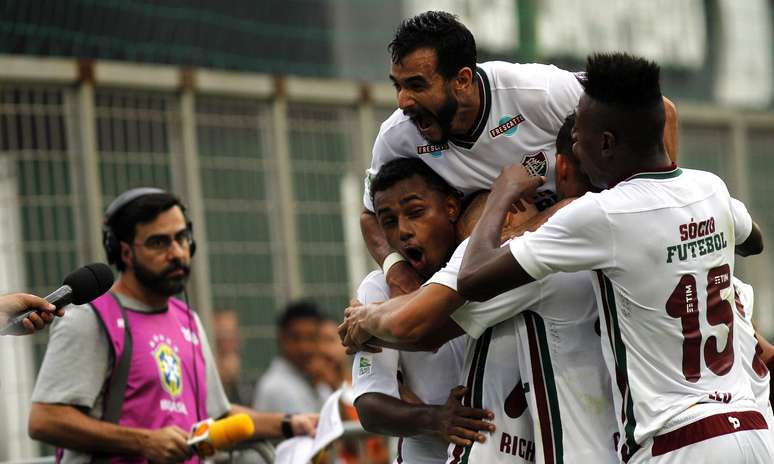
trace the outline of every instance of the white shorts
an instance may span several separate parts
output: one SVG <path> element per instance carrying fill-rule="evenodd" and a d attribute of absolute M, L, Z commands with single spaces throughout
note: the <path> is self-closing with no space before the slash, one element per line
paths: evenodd
<path fill-rule="evenodd" d="M 631 459 L 627 464 L 678 464 L 691 463 L 714 464 L 745 464 L 774 463 L 774 447 L 764 414 L 756 410 L 717 412 L 716 413 L 674 428 L 668 429 L 647 440 L 639 451 Z"/>

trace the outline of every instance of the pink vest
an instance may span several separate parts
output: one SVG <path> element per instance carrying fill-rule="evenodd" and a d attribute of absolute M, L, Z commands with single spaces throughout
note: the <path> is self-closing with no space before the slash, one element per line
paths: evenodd
<path fill-rule="evenodd" d="M 119 425 L 155 429 L 176 425 L 187 432 L 196 421 L 207 419 L 206 401 L 207 397 L 206 368 L 194 315 L 182 301 L 170 297 L 167 312 L 146 313 L 125 309 L 133 343 L 132 355 Z M 100 318 L 107 333 L 114 351 L 114 373 L 123 352 L 125 324 L 117 298 L 110 291 L 90 303 Z M 140 457 L 122 456 L 110 459 L 111 463 L 140 463 L 146 461 Z"/>

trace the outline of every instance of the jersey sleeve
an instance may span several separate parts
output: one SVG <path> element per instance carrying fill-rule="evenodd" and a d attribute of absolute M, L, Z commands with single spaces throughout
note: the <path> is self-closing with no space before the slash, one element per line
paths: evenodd
<path fill-rule="evenodd" d="M 366 393 L 380 393 L 400 399 L 397 376 L 399 365 L 399 351 L 385 348 L 381 352 L 375 353 L 358 352 L 355 356 L 352 369 L 352 386 L 355 399 Z"/>
<path fill-rule="evenodd" d="M 734 221 L 734 228 L 736 244 L 741 244 L 748 239 L 752 231 L 752 219 L 744 203 L 734 198 L 731 198 L 731 209 Z"/>
<path fill-rule="evenodd" d="M 380 353 L 370 353 L 360 352 L 355 355 L 352 368 L 352 386 L 355 399 L 366 393 L 382 393 L 396 398 L 400 398 L 398 386 L 397 374 L 399 367 L 399 351 L 384 347 Z M 381 271 L 373 271 L 362 281 L 357 290 L 357 300 L 365 304 L 389 300 L 389 289 Z"/>
<path fill-rule="evenodd" d="M 526 272 L 537 281 L 555 272 L 573 272 L 613 267 L 615 263 L 615 252 L 616 248 L 609 218 L 592 194 L 587 194 L 561 209 L 536 231 L 532 233 L 528 232 L 510 242 L 511 253 Z"/>
<path fill-rule="evenodd" d="M 206 403 L 207 413 L 209 417 L 217 418 L 225 416 L 231 409 L 231 405 L 226 394 L 218 372 L 216 362 L 205 331 L 198 315 L 194 313 L 205 365 L 207 388 L 207 396 Z"/>
<path fill-rule="evenodd" d="M 374 208 L 371 197 L 370 185 L 373 178 L 379 171 L 382 165 L 394 159 L 406 156 L 401 156 L 397 150 L 390 143 L 390 138 L 392 131 L 387 127 L 393 127 L 387 125 L 388 120 L 382 125 L 373 145 L 371 165 L 366 171 L 366 175 L 364 181 L 364 194 L 363 199 L 364 207 L 369 211 L 374 212 Z"/>
<path fill-rule="evenodd" d="M 548 84 L 547 102 L 546 109 L 551 120 L 555 125 L 553 133 L 557 132 L 568 115 L 574 112 L 583 93 L 583 87 L 580 82 L 577 74 L 556 68 L 557 70 L 549 75 Z"/>
<path fill-rule="evenodd" d="M 523 311 L 539 304 L 541 291 L 541 283 L 535 282 L 502 294 L 485 302 L 467 302 L 455 311 L 451 317 L 468 335 L 477 338 L 488 328 L 514 316 Z M 431 277 L 424 285 L 434 284 L 443 285 L 455 291 L 457 290 L 457 280 L 462 261 L 469 239 L 465 239 L 457 248 L 446 266 Z"/>
<path fill-rule="evenodd" d="M 45 355 L 37 377 L 32 397 L 32 402 L 65 404 L 92 409 L 111 371 L 111 348 L 106 334 L 96 314 L 89 305 L 69 306 L 65 312 L 65 316 L 54 320 L 51 325 Z"/>

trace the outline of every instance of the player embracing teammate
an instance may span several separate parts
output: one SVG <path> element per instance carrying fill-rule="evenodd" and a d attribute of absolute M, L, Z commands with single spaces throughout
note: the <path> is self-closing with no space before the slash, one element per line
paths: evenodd
<path fill-rule="evenodd" d="M 573 353 L 599 341 L 610 390 L 605 390 L 618 430 L 593 462 L 607 462 L 611 455 L 625 463 L 743 463 L 774 462 L 767 368 L 759 356 L 770 359 L 771 346 L 757 336 L 751 323 L 752 289 L 733 277 L 734 257 L 761 253 L 763 237 L 742 203 L 732 198 L 722 180 L 710 173 L 679 168 L 673 161 L 676 153 L 674 108 L 661 94 L 657 64 L 621 53 L 590 56 L 585 74 L 571 79 L 557 68 L 496 64 L 449 63 L 444 53 L 467 37 L 452 16 L 432 11 L 403 22 L 392 45 L 392 76 L 401 110 L 384 123 L 375 144 L 371 175 L 376 175 L 384 161 L 400 157 L 420 157 L 462 194 L 491 186 L 492 192 L 471 238 L 457 249 L 444 270 L 417 291 L 409 271 L 422 266 L 423 250 L 391 250 L 366 210 L 362 223 L 367 245 L 380 264 L 393 298 L 385 303 L 349 307 L 340 332 L 351 349 L 371 349 L 377 345 L 409 348 L 436 343 L 465 331 L 480 345 L 488 327 L 499 327 L 512 316 L 517 321 L 512 362 L 518 363 L 538 451 L 537 462 L 576 462 L 571 450 L 561 446 L 585 432 L 567 424 L 584 423 L 577 416 L 593 407 L 584 389 L 573 388 L 585 380 L 572 375 Z M 530 231 L 502 246 L 501 232 L 507 212 L 524 199 L 538 201 L 542 207 L 556 200 L 556 184 L 570 164 L 556 161 L 554 139 L 564 117 L 577 107 L 570 158 L 588 178 L 595 192 L 551 208 L 525 226 Z M 589 276 L 598 313 L 597 338 L 589 337 L 571 314 L 585 321 L 584 305 L 568 303 L 562 312 L 541 311 L 539 287 L 548 288 L 552 274 L 585 273 Z M 459 383 L 472 379 L 489 389 L 487 368 L 472 370 L 466 361 Z M 539 404 L 537 386 L 557 396 L 554 407 Z M 469 453 L 457 453 L 450 447 L 450 462 L 468 462 Z M 471 405 L 496 411 L 503 405 L 487 404 L 485 399 Z M 510 106 L 507 118 L 493 119 L 493 113 Z M 422 33 L 443 37 L 440 45 Z M 578 342 L 574 349 L 559 339 Z"/>

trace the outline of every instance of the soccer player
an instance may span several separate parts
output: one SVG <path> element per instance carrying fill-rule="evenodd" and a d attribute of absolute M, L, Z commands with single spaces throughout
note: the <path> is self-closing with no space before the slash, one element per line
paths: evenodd
<path fill-rule="evenodd" d="M 597 54 L 588 59 L 583 95 L 577 108 L 573 150 L 592 183 L 605 191 L 587 194 L 559 211 L 534 233 L 526 234 L 501 249 L 497 231 L 511 204 L 531 192 L 543 181 L 520 166 L 507 167 L 494 184 L 484 212 L 471 237 L 462 264 L 458 284 L 461 295 L 480 301 L 555 273 L 592 270 L 604 337 L 603 349 L 611 376 L 620 435 L 619 455 L 627 463 L 701 462 L 706 463 L 774 462 L 766 421 L 755 405 L 749 381 L 735 353 L 732 276 L 735 250 L 744 256 L 762 251 L 761 233 L 742 204 L 731 198 L 723 181 L 711 173 L 678 168 L 667 156 L 663 143 L 664 112 L 657 64 L 627 54 Z"/>
<path fill-rule="evenodd" d="M 583 91 L 576 74 L 549 65 L 496 62 L 477 63 L 475 39 L 468 29 L 449 13 L 429 11 L 405 20 L 400 24 L 390 45 L 391 59 L 390 78 L 395 86 L 398 109 L 382 124 L 373 146 L 373 158 L 365 180 L 364 210 L 361 216 L 361 228 L 368 249 L 385 274 L 393 296 L 415 290 L 422 282 L 421 278 L 396 250 L 391 249 L 379 227 L 371 201 L 369 181 L 387 161 L 401 157 L 420 158 L 452 186 L 466 196 L 480 190 L 487 190 L 503 168 L 514 163 L 522 163 L 533 175 L 546 176 L 547 181 L 539 190 L 536 203 L 540 210 L 556 201 L 554 176 L 556 136 L 566 116 L 573 112 Z M 672 103 L 665 99 L 668 152 L 676 156 L 676 112 Z"/>
<path fill-rule="evenodd" d="M 428 338 L 437 342 L 453 336 L 462 329 L 470 336 L 466 360 L 468 388 L 475 392 L 510 369 L 517 368 L 520 382 L 515 389 L 494 390 L 490 395 L 500 395 L 503 401 L 527 395 L 520 408 L 529 407 L 536 447 L 522 449 L 521 438 L 497 432 L 494 456 L 523 454 L 539 463 L 578 462 L 611 463 L 618 462 L 613 442 L 616 429 L 609 378 L 602 357 L 592 283 L 588 273 L 558 274 L 526 287 L 509 292 L 483 303 L 466 303 L 456 290 L 458 271 L 466 245 L 464 241 L 457 249 L 446 267 L 434 275 L 416 294 L 396 298 L 384 304 L 348 309 L 348 322 L 355 344 L 367 340 L 371 335 L 395 343 L 403 341 L 414 342 Z M 559 134 L 557 142 L 557 187 L 561 197 L 570 199 L 583 194 L 591 188 L 571 154 L 569 137 L 574 118 L 569 117 Z M 462 462 L 467 452 L 462 446 L 450 449 L 450 462 Z M 506 406 L 504 412 L 510 416 L 514 410 Z"/>
<path fill-rule="evenodd" d="M 759 408 L 763 413 L 769 426 L 770 431 L 774 437 L 774 416 L 770 402 L 770 372 L 762 357 L 770 358 L 774 349 L 770 343 L 757 334 L 753 322 L 754 296 L 753 288 L 734 276 L 733 281 L 735 308 L 735 324 L 739 329 L 738 334 L 739 351 L 741 355 L 740 361 L 751 381 L 751 385 L 755 400 Z"/>
<path fill-rule="evenodd" d="M 511 326 L 492 337 L 487 346 L 468 337 L 458 328 L 435 353 L 398 351 L 385 349 L 380 353 L 358 353 L 353 366 L 353 385 L 357 399 L 355 403 L 364 426 L 369 430 L 393 435 L 408 436 L 402 442 L 400 457 L 405 462 L 434 463 L 445 462 L 447 457 L 446 445 L 451 442 L 463 452 L 456 459 L 466 458 L 470 462 L 533 462 L 535 454 L 531 425 L 517 364 L 512 359 L 517 346 L 515 329 Z M 448 184 L 421 161 L 414 159 L 398 159 L 385 164 L 374 179 L 372 187 L 377 214 L 390 244 L 403 253 L 424 279 L 430 277 L 446 263 L 458 242 L 455 225 L 460 215 L 460 200 Z M 368 303 L 390 298 L 383 275 L 377 270 L 365 279 L 358 293 L 359 300 Z M 398 399 L 398 385 L 395 378 L 398 367 L 407 386 L 427 405 L 411 405 Z M 473 350 L 482 354 L 476 366 L 489 366 L 486 381 L 471 368 Z M 482 409 L 494 411 L 494 428 L 474 419 L 484 417 Z M 465 382 L 468 388 L 455 388 L 448 400 L 449 388 Z M 497 451 L 503 448 L 501 436 L 507 437 L 507 452 Z M 443 436 L 444 441 L 427 436 L 427 432 Z M 452 413 L 469 415 L 470 419 L 452 417 Z M 494 429 L 497 435 L 488 437 L 478 431 L 490 432 Z M 437 346 L 431 341 L 424 345 L 410 348 Z M 465 368 L 463 376 L 462 366 L 466 350 Z"/>

